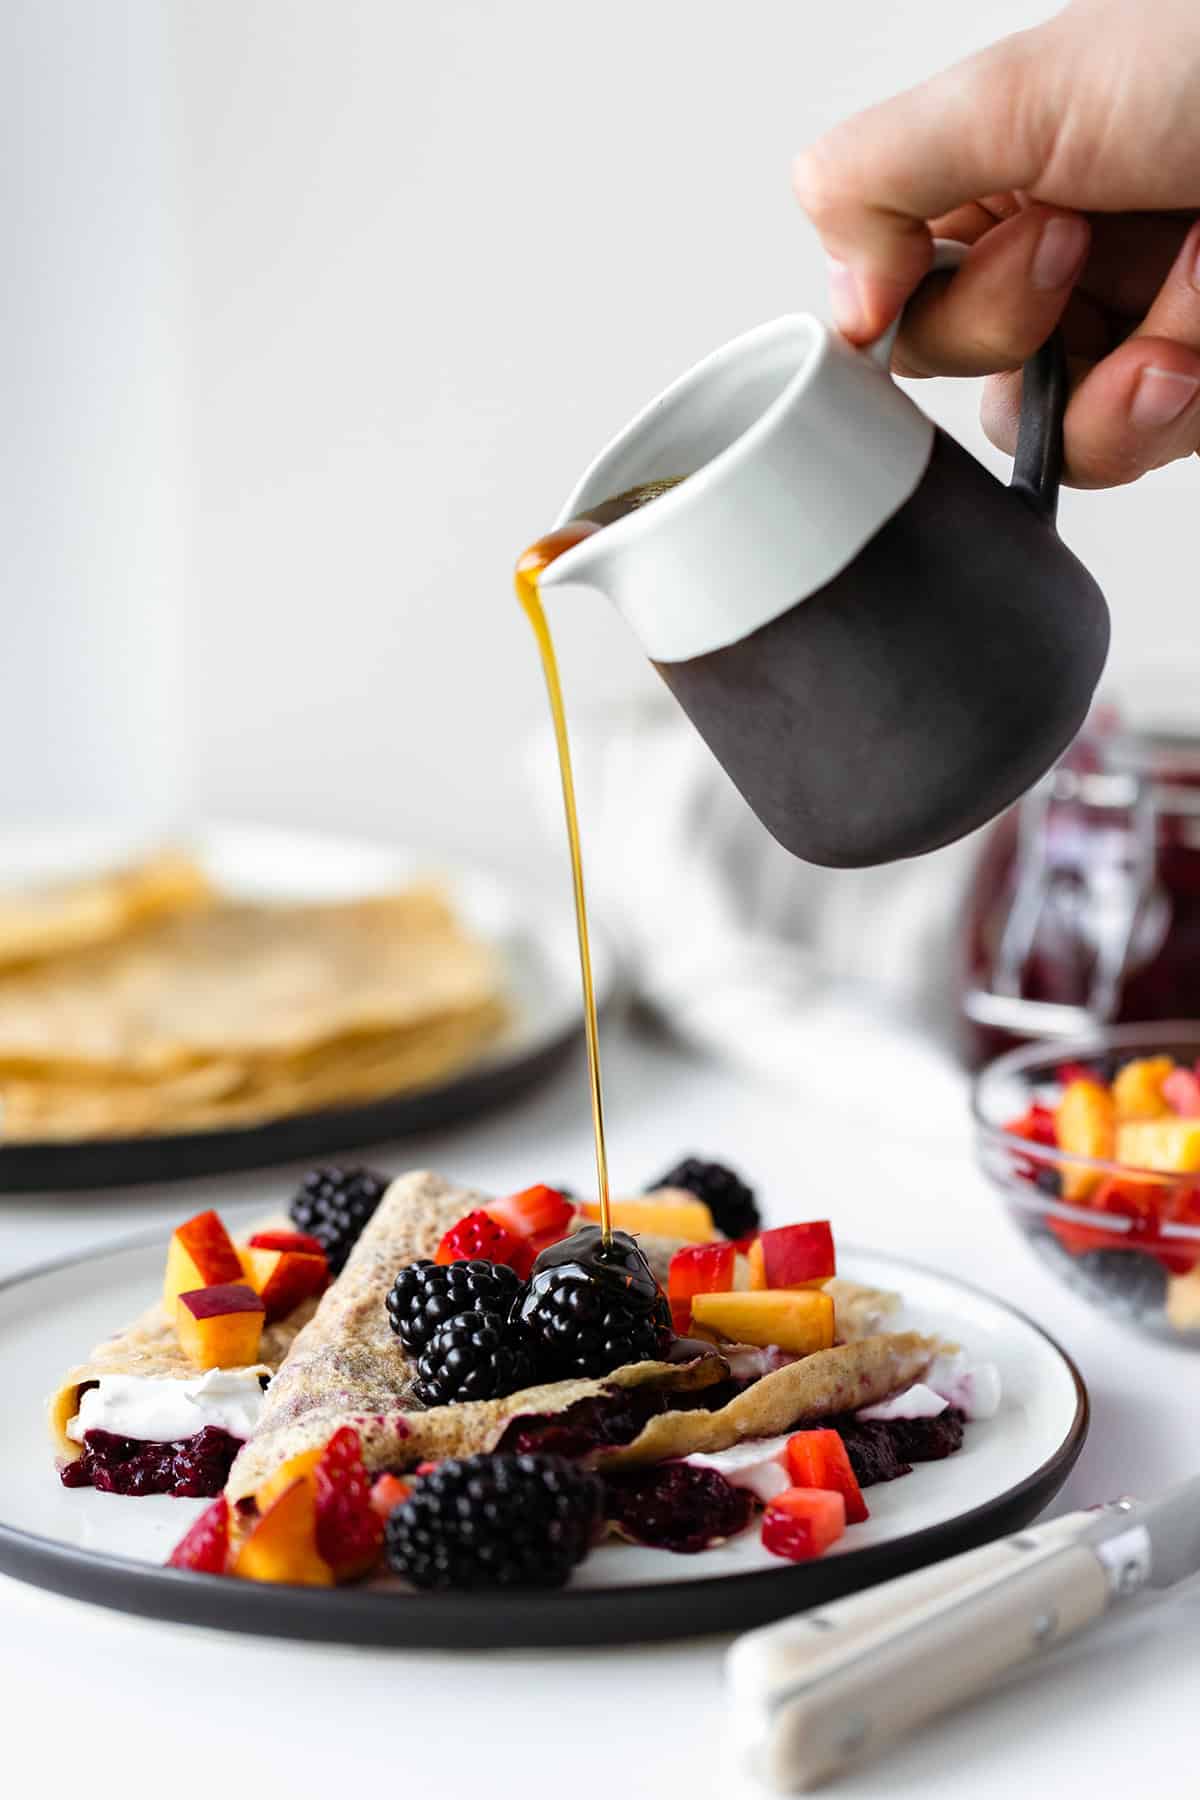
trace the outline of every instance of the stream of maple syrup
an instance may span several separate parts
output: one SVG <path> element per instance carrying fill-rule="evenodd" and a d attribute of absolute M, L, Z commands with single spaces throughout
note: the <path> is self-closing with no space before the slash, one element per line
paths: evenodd
<path fill-rule="evenodd" d="M 519 557 L 515 573 L 516 595 L 535 633 L 548 694 L 557 750 L 570 858 L 581 974 L 588 1067 L 602 1236 L 605 1246 L 611 1243 L 611 1205 L 605 1134 L 597 1016 L 579 828 L 571 756 L 558 663 L 541 596 L 538 578 L 551 562 L 603 526 L 581 518 L 536 541 Z"/>

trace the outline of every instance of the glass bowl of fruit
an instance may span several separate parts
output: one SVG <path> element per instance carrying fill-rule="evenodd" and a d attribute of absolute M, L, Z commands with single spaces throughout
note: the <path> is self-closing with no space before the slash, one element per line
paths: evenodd
<path fill-rule="evenodd" d="M 1101 1308 L 1154 1335 L 1200 1348 L 1200 1023 L 1156 1023 L 1099 1029 L 1085 1037 L 1011 1050 L 989 1065 L 975 1082 L 972 1105 L 979 1162 L 1004 1197 L 1009 1213 L 1038 1254 L 1068 1285 Z"/>

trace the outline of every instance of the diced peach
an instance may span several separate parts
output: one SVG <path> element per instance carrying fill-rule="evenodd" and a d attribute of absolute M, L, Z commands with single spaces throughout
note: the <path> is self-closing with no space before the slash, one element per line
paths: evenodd
<path fill-rule="evenodd" d="M 256 1232 L 247 1241 L 247 1247 L 290 1251 L 324 1257 L 326 1253 L 319 1239 L 309 1234 L 279 1229 Z"/>
<path fill-rule="evenodd" d="M 1163 1084 L 1174 1068 L 1173 1060 L 1168 1056 L 1136 1059 L 1124 1065 L 1118 1072 L 1112 1083 L 1112 1093 L 1118 1122 L 1153 1119 L 1165 1115 L 1170 1109 L 1163 1093 Z"/>
<path fill-rule="evenodd" d="M 310 1476 L 323 1453 L 323 1445 L 312 1449 L 300 1452 L 283 1462 L 264 1481 L 255 1492 L 254 1497 L 259 1514 L 265 1514 L 277 1498 L 296 1481 Z"/>
<path fill-rule="evenodd" d="M 757 1346 L 774 1346 L 801 1355 L 831 1347 L 834 1341 L 834 1303 L 832 1297 L 818 1290 L 774 1290 L 697 1295 L 692 1302 L 692 1317 L 697 1323 L 715 1330 L 729 1340 Z"/>
<path fill-rule="evenodd" d="M 1121 1162 L 1132 1167 L 1167 1172 L 1192 1172 L 1200 1169 L 1200 1119 L 1169 1116 L 1157 1120 L 1125 1123 L 1117 1131 L 1116 1153 Z"/>
<path fill-rule="evenodd" d="M 709 1242 L 718 1238 L 710 1210 L 703 1202 L 681 1190 L 662 1190 L 659 1194 L 629 1199 L 614 1199 L 611 1204 L 612 1225 L 616 1228 L 639 1234 L 643 1233 L 676 1238 L 691 1242 Z M 599 1202 L 585 1202 L 581 1209 L 587 1221 L 600 1222 Z"/>
<path fill-rule="evenodd" d="M 257 1522 L 235 1556 L 232 1572 L 235 1576 L 258 1581 L 329 1587 L 335 1583 L 333 1573 L 318 1551 L 316 1544 L 316 1506 L 312 1483 L 306 1479 L 299 1479 L 283 1490 Z"/>
<path fill-rule="evenodd" d="M 327 1279 L 328 1265 L 325 1256 L 249 1246 L 240 1250 L 241 1271 L 244 1278 L 264 1302 L 267 1323 L 285 1317 L 304 1300 L 321 1291 Z"/>
<path fill-rule="evenodd" d="M 213 1210 L 208 1210 L 186 1221 L 176 1229 L 169 1244 L 162 1301 L 168 1314 L 173 1314 L 178 1294 L 207 1286 L 242 1281 L 242 1271 L 237 1252 L 218 1214 Z"/>
<path fill-rule="evenodd" d="M 1055 1113 L 1055 1122 L 1059 1146 L 1062 1150 L 1090 1158 L 1110 1161 L 1116 1154 L 1116 1110 L 1112 1093 L 1105 1085 L 1089 1077 L 1078 1077 L 1066 1085 Z M 1095 1188 L 1101 1178 L 1101 1173 L 1064 1162 L 1062 1177 L 1063 1197 L 1069 1200 L 1081 1200 Z"/>
<path fill-rule="evenodd" d="M 257 1361 L 265 1316 L 264 1302 L 249 1286 L 239 1283 L 208 1286 L 177 1296 L 175 1315 L 176 1330 L 181 1348 L 197 1368 L 237 1367 Z"/>
<path fill-rule="evenodd" d="M 832 1232 L 828 1221 L 815 1221 L 763 1231 L 748 1252 L 751 1287 L 755 1289 L 800 1289 L 818 1286 L 836 1274 L 836 1261 Z"/>

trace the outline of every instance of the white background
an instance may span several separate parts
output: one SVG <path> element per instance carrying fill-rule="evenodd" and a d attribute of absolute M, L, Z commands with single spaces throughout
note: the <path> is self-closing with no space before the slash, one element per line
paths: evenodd
<path fill-rule="evenodd" d="M 1027 0 L 931 0 L 834 8 L 806 0 L 613 0 L 588 9 L 553 0 L 207 0 L 195 5 L 144 0 L 0 0 L 0 224 L 6 257 L 0 361 L 0 564 L 6 633 L 0 665 L 0 820 L 101 811 L 157 819 L 204 812 L 376 832 L 519 864 L 531 854 L 518 746 L 544 710 L 535 660 L 507 588 L 513 552 L 545 526 L 585 459 L 658 386 L 721 339 L 781 310 L 825 307 L 822 259 L 788 189 L 791 153 L 828 121 L 1053 8 Z M 1191 636 L 1194 462 L 1117 494 L 1067 496 L 1062 526 L 1114 601 L 1117 668 Z M 653 680 L 603 605 L 575 595 L 561 621 L 572 696 L 612 698 Z M 985 456 L 969 385 L 925 385 L 921 399 Z"/>

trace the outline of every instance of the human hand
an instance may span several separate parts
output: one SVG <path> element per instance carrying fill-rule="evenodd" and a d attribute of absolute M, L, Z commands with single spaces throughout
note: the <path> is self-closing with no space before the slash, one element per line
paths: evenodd
<path fill-rule="evenodd" d="M 916 88 L 835 127 L 797 158 L 794 185 L 829 254 L 834 317 L 853 342 L 873 341 L 912 294 L 929 267 L 933 236 L 955 238 L 973 246 L 954 279 L 934 278 L 907 309 L 893 362 L 899 374 L 988 374 L 981 414 L 989 438 L 1011 454 L 1015 447 L 1023 362 L 1061 319 L 1073 388 L 1064 424 L 1066 479 L 1078 487 L 1112 487 L 1200 449 L 1200 5 L 1194 0 L 1076 0 L 1041 27 L 1011 37 Z"/>

